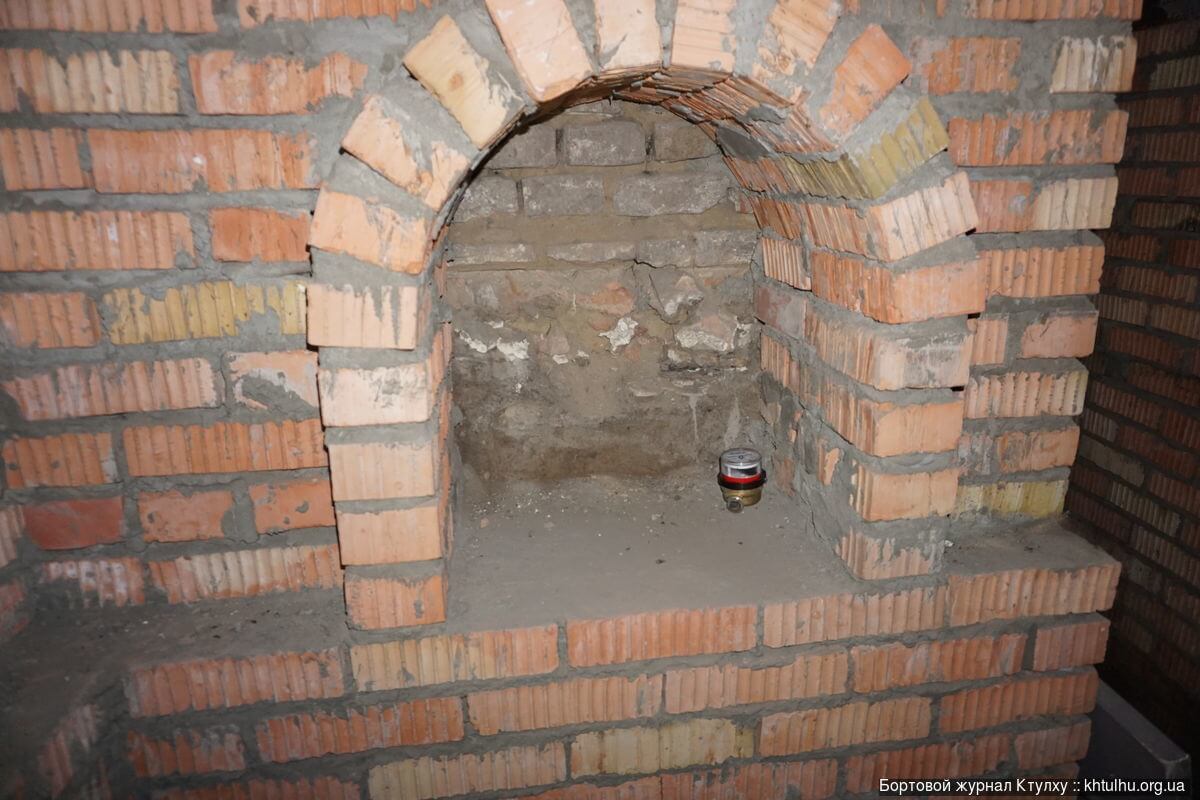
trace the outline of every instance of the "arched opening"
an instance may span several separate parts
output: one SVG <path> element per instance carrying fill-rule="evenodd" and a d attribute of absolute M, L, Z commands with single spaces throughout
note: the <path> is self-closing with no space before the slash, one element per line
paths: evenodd
<path fill-rule="evenodd" d="M 937 572 L 956 498 L 963 399 L 972 349 L 966 315 L 981 311 L 984 291 L 968 233 L 976 221 L 967 179 L 943 153 L 948 138 L 927 100 L 902 84 L 910 64 L 879 26 L 844 20 L 835 32 L 836 12 L 792 18 L 783 8 L 767 22 L 747 73 L 733 69 L 733 41 L 695 33 L 690 3 L 677 9 L 669 66 L 665 68 L 654 14 L 600 14 L 594 33 L 578 34 L 566 5 L 546 5 L 563 23 L 548 29 L 531 5 L 501 3 L 441 18 L 403 59 L 409 73 L 370 98 L 343 140 L 344 151 L 318 201 L 310 238 L 316 282 L 309 290 L 309 341 L 321 347 L 322 402 L 350 620 L 356 628 L 389 628 L 443 621 L 447 616 L 447 561 L 454 547 L 454 489 L 463 477 L 452 439 L 450 306 L 472 286 L 492 304 L 513 287 L 511 277 L 486 289 L 481 276 L 466 281 L 462 253 L 522 259 L 539 248 L 511 239 L 515 222 L 446 225 L 473 176 L 475 189 L 463 207 L 468 216 L 497 176 L 486 159 L 524 121 L 611 98 L 658 106 L 704 132 L 740 185 L 739 205 L 752 211 L 761 233 L 753 258 L 754 318 L 763 324 L 757 369 L 760 438 L 777 486 L 790 497 L 779 509 L 808 519 L 801 529 L 787 521 L 793 539 L 824 540 L 859 578 L 882 579 Z M 466 453 L 488 475 L 533 466 L 520 439 L 537 430 L 540 406 L 507 392 L 461 428 L 506 433 L 509 448 L 487 459 Z M 587 474 L 614 470 L 624 451 L 644 450 L 653 419 L 639 419 L 631 404 L 626 433 L 586 452 L 569 439 L 586 433 L 586 414 L 549 443 L 551 472 Z M 754 337 L 754 325 L 725 308 L 691 330 L 663 329 L 663 336 L 714 345 L 713 359 L 682 357 L 684 367 L 722 366 L 723 346 L 737 359 Z M 655 206 L 655 189 L 644 180 L 622 195 L 556 179 L 561 193 L 540 199 L 547 211 L 593 202 L 601 213 L 619 202 L 646 212 Z M 501 353 L 510 386 L 526 388 L 511 363 L 532 341 L 494 333 L 509 322 L 481 317 L 462 321 L 460 345 Z M 693 447 L 659 448 L 660 465 L 712 456 L 729 437 L 746 439 L 739 414 L 715 442 L 718 414 L 692 429 Z M 633 353 L 636 329 L 619 284 L 591 292 L 616 321 L 596 333 L 615 352 Z M 563 319 L 547 321 L 540 345 L 552 361 L 573 359 Z M 697 181 L 680 203 L 699 208 L 714 185 Z M 464 368 L 466 395 L 488 395 L 487 382 Z M 527 167 L 530 189 L 554 188 L 543 167 Z M 578 37 L 596 35 L 594 63 Z M 645 304 L 657 293 L 648 264 Z M 479 235 L 477 242 L 456 241 L 455 231 Z M 631 267 L 627 292 L 634 293 L 639 272 Z M 598 244 L 549 238 L 544 244 Z M 531 30 L 556 30 L 547 42 Z"/>

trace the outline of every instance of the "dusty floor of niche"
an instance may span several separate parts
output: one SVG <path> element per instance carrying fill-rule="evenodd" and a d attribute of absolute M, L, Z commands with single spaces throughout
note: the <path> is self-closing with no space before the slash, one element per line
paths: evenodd
<path fill-rule="evenodd" d="M 598 617 L 653 610 L 753 604 L 805 594 L 846 590 L 852 581 L 832 552 L 811 532 L 808 508 L 769 485 L 761 503 L 735 515 L 724 508 L 713 469 L 690 469 L 651 479 L 622 480 L 604 476 L 545 484 L 513 483 L 485 488 L 465 486 L 456 521 L 455 548 L 450 564 L 450 617 L 467 627 L 540 624 L 569 618 Z"/>

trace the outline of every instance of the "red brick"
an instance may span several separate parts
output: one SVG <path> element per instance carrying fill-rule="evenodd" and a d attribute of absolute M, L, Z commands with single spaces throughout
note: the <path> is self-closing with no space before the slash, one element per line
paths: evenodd
<path fill-rule="evenodd" d="M 18 544 L 24 533 L 24 516 L 21 506 L 0 506 L 0 569 L 17 560 L 18 556 Z"/>
<path fill-rule="evenodd" d="M 170 739 L 156 739 L 136 731 L 130 731 L 127 736 L 128 757 L 138 777 L 161 777 L 171 775 L 191 775 L 211 772 L 238 771 L 245 769 L 245 745 L 233 726 L 220 726 L 199 730 L 176 730 Z"/>
<path fill-rule="evenodd" d="M 851 505 L 865 521 L 876 521 L 921 518 L 932 516 L 944 516 L 953 512 L 958 485 L 959 471 L 957 467 L 933 472 L 895 473 L 874 470 L 860 463 L 855 470 L 850 497 Z"/>
<path fill-rule="evenodd" d="M 849 134 L 908 74 L 911 64 L 879 25 L 870 25 L 851 43 L 839 65 L 835 68 L 829 99 L 819 112 L 820 121 L 829 131 L 842 136 Z"/>
<path fill-rule="evenodd" d="M 336 192 L 326 189 L 319 195 L 309 240 L 313 246 L 330 252 L 346 254 L 363 261 L 397 272 L 417 274 L 425 268 L 430 250 L 429 218 L 425 217 L 410 217 L 370 199 Z"/>
<path fill-rule="evenodd" d="M 201 659 L 135 667 L 128 674 L 125 689 L 133 717 L 167 716 L 193 710 L 224 709 L 265 702 L 276 703 L 340 697 L 345 693 L 340 650 L 335 649 L 309 652 L 282 652 L 238 658 Z"/>
<path fill-rule="evenodd" d="M 1086 755 L 1090 741 L 1091 725 L 1090 721 L 1083 721 L 1072 725 L 1024 733 L 1015 736 L 1015 747 L 1018 767 L 1023 770 L 1038 769 L 1065 763 L 1080 761 Z"/>
<path fill-rule="evenodd" d="M 145 603 L 142 563 L 136 558 L 114 559 L 84 559 L 67 561 L 54 561 L 41 564 L 40 579 L 42 584 L 56 584 L 63 589 L 65 584 L 72 584 L 68 590 L 85 609 L 93 605 L 121 607 Z"/>
<path fill-rule="evenodd" d="M 5 466 L 5 478 L 8 486 L 15 489 L 54 486 L 64 487 L 109 484 L 117 481 L 116 463 L 110 433 L 69 433 L 38 438 L 12 438 L 5 443 L 0 454 Z"/>
<path fill-rule="evenodd" d="M 487 0 L 486 5 L 504 43 L 508 53 L 531 97 L 540 104 L 553 99 L 574 88 L 591 75 L 591 65 L 565 3 L 561 0 Z"/>
<path fill-rule="evenodd" d="M 38 421 L 218 406 L 221 400 L 218 396 L 219 376 L 211 363 L 203 359 L 183 359 L 174 361 L 86 364 L 59 367 L 47 372 L 13 378 L 0 385 L 7 394 L 14 399 L 24 420 Z"/>
<path fill-rule="evenodd" d="M 619 784 L 602 786 L 586 783 L 580 783 L 531 795 L 520 795 L 514 800 L 662 800 L 660 785 L 660 777 L 656 775 Z"/>
<path fill-rule="evenodd" d="M 185 33 L 209 33 L 217 31 L 211 0 L 117 0 L 103 4 L 80 4 L 71 0 L 11 0 L 0 8 L 0 30 L 46 30 L 94 33 L 160 33 L 164 32 Z"/>
<path fill-rule="evenodd" d="M 231 492 L 225 490 L 194 491 L 188 494 L 178 491 L 138 494 L 138 506 L 144 540 L 158 542 L 176 542 L 219 538 L 223 537 L 223 520 L 233 509 L 234 499 Z"/>
<path fill-rule="evenodd" d="M 944 624 L 947 595 L 946 587 L 929 587 L 879 594 L 845 594 L 806 598 L 795 602 L 771 604 L 764 606 L 763 643 L 768 647 L 781 647 L 865 636 L 896 634 L 941 628 Z"/>
<path fill-rule="evenodd" d="M 129 427 L 124 430 L 124 444 L 129 471 L 132 476 L 151 476 L 268 470 L 286 470 L 325 466 L 324 436 L 319 421 L 309 420 L 251 424 L 222 422 L 211 425 Z"/>
<path fill-rule="evenodd" d="M 381 348 L 410 350 L 415 348 L 424 332 L 431 302 L 429 294 L 414 286 L 355 289 L 350 286 L 331 286 L 311 284 L 307 287 L 308 309 L 308 340 L 310 344 L 354 348 Z"/>
<path fill-rule="evenodd" d="M 987 115 L 974 119 L 957 117 L 949 120 L 947 127 L 950 138 L 950 153 L 956 164 L 963 166 L 994 166 L 1117 163 L 1123 154 L 1128 114 L 1120 111 L 1059 110 L 1055 111 L 1013 112 L 1005 116 Z"/>
<path fill-rule="evenodd" d="M 1021 51 L 1021 40 L 1017 38 L 969 37 L 918 41 L 916 59 L 917 69 L 930 93 L 936 95 L 960 92 L 998 92 L 1011 93 L 1019 87 L 1019 78 L 1014 74 Z"/>
<path fill-rule="evenodd" d="M 252 779 L 233 782 L 211 783 L 199 788 L 168 788 L 155 793 L 163 800 L 250 800 L 254 798 L 277 798 L 281 800 L 362 800 L 362 789 L 357 783 L 332 777 L 317 777 L 288 780 L 270 779 Z"/>
<path fill-rule="evenodd" d="M 1022 634 L 1008 634 L 1000 636 L 935 641 L 913 645 L 896 644 L 854 647 L 850 653 L 854 663 L 854 690 L 860 692 L 886 691 L 893 688 L 928 683 L 952 682 L 1000 677 L 1020 671 L 1025 650 L 1026 637 Z"/>
<path fill-rule="evenodd" d="M 978 419 L 992 417 L 1074 416 L 1082 412 L 1088 376 L 1087 371 L 1081 368 L 1061 373 L 1048 373 L 1025 371 L 972 375 L 964 393 L 965 418 Z"/>
<path fill-rule="evenodd" d="M 324 477 L 250 486 L 249 493 L 254 508 L 255 528 L 261 533 L 317 527 L 330 527 L 335 525 L 334 512 L 329 481 Z"/>
<path fill-rule="evenodd" d="M 578 667 L 646 660 L 668 657 L 749 650 L 756 644 L 755 609 L 750 606 L 717 609 L 664 611 L 593 620 L 572 620 L 567 623 L 567 647 L 571 665 Z"/>
<path fill-rule="evenodd" d="M 90 188 L 92 176 L 81 166 L 79 151 L 82 140 L 82 131 L 69 129 L 53 129 L 43 130 L 8 128 L 0 132 L 0 169 L 6 191 Z"/>
<path fill-rule="evenodd" d="M 557 727 L 588 723 L 609 722 L 655 716 L 659 712 L 662 702 L 662 676 L 643 676 L 634 678 L 614 677 L 581 678 L 573 680 L 472 693 L 466 697 L 472 726 L 483 735 Z"/>
<path fill-rule="evenodd" d="M 292 401 L 298 401 L 314 408 L 318 406 L 317 379 L 317 354 L 309 350 L 254 353 L 233 353 L 228 356 L 228 367 L 233 386 L 233 398 L 238 403 L 253 409 L 266 410 L 277 404 L 284 405 Z"/>
<path fill-rule="evenodd" d="M 130 131 L 92 129 L 88 131 L 96 188 L 101 193 L 177 193 L 193 191 L 202 185 L 210 192 L 315 188 L 317 182 L 312 163 L 312 142 L 307 134 L 287 135 L 258 130 L 200 129 L 192 130 Z"/>
<path fill-rule="evenodd" d="M 371 797 L 411 797 L 415 800 L 432 800 L 438 793 L 456 795 L 471 792 L 489 792 L 555 784 L 565 780 L 567 773 L 564 747 L 561 742 L 539 746 L 515 746 L 506 749 L 467 754 L 417 758 L 380 764 L 370 770 L 368 782 Z M 408 788 L 413 786 L 430 788 L 413 793 Z"/>
<path fill-rule="evenodd" d="M 338 501 L 411 498 L 431 496 L 436 492 L 442 454 L 440 445 L 429 441 L 404 443 L 332 443 L 328 446 L 334 499 Z"/>
<path fill-rule="evenodd" d="M 949 588 L 950 623 L 954 626 L 973 624 L 990 620 L 1090 612 L 1108 609 L 1112 605 L 1119 568 L 1118 563 L 1107 562 L 1071 570 L 1033 569 L 1014 570 L 971 576 L 950 575 Z"/>
<path fill-rule="evenodd" d="M 37 761 L 38 771 L 49 785 L 52 796 L 58 797 L 70 786 L 79 767 L 85 766 L 85 762 L 100 741 L 101 725 L 106 723 L 98 706 L 89 704 L 74 707 L 58 722 L 50 736 L 38 750 Z"/>
<path fill-rule="evenodd" d="M 1136 20 L 1141 16 L 1142 4 L 1141 0 L 1066 0 L 1053 0 L 1049 3 L 1038 0 L 969 0 L 965 13 L 967 17 L 995 20 L 1015 20 L 1032 21 L 1062 19 L 1088 19 L 1103 17 Z"/>
<path fill-rule="evenodd" d="M 969 689 L 941 697 L 939 727 L 942 732 L 954 732 L 988 727 L 1045 715 L 1071 715 L 1088 713 L 1094 707 L 1099 680 L 1094 669 L 1089 669 L 1085 672 L 1013 680 L 982 688 Z"/>
<path fill-rule="evenodd" d="M 332 53 L 308 68 L 304 59 L 273 56 L 257 60 L 244 59 L 235 51 L 221 50 L 192 55 L 189 59 L 189 68 L 198 111 L 202 114 L 245 115 L 302 114 L 314 109 L 327 99 L 335 96 L 350 97 L 360 89 L 367 74 L 367 66 L 342 53 Z"/>
<path fill-rule="evenodd" d="M 1107 646 L 1110 623 L 1105 619 L 1097 619 L 1093 621 L 1039 628 L 1036 635 L 1033 663 L 1033 669 L 1040 671 L 1054 670 L 1100 663 L 1103 659 Z"/>
<path fill-rule="evenodd" d="M 307 242 L 311 216 L 305 211 L 292 212 L 250 208 L 225 208 L 211 210 L 209 219 L 212 232 L 212 249 L 214 258 L 223 261 L 292 261 L 308 261 Z"/>
<path fill-rule="evenodd" d="M 459 698 L 435 698 L 347 709 L 339 713 L 324 712 L 295 714 L 265 719 L 256 724 L 255 731 L 258 749 L 264 760 L 270 762 L 284 762 L 335 754 L 357 753 L 380 748 L 430 744 L 461 740 L 464 735 L 462 706 Z"/>
<path fill-rule="evenodd" d="M 766 756 L 776 756 L 879 742 L 924 738 L 930 734 L 932 702 L 929 698 L 908 697 L 871 703 L 857 702 L 835 707 L 773 714 L 762 718 L 759 742 L 759 754 Z"/>
<path fill-rule="evenodd" d="M 195 256 L 192 232 L 186 215 L 174 212 L 88 211 L 79 212 L 32 211 L 0 213 L 0 272 L 34 272 L 72 270 L 157 270 L 174 268 L 178 259 Z"/>
<path fill-rule="evenodd" d="M 100 343 L 101 323 L 95 303 L 87 296 L 78 292 L 59 293 L 40 292 L 36 293 L 0 293 L 0 341 L 10 347 L 47 349 L 56 348 L 89 347 Z"/>
<path fill-rule="evenodd" d="M 603 71 L 609 71 L 662 65 L 662 43 L 653 0 L 636 0 L 632 3 L 627 0 L 598 0 L 595 5 L 597 53 L 602 62 L 600 66 Z"/>
<path fill-rule="evenodd" d="M 61 60 L 43 50 L 4 49 L 0 53 L 0 111 L 17 112 L 26 104 L 36 113 L 51 114 L 125 113 L 130 114 L 174 114 L 179 112 L 179 83 L 173 54 L 165 50 L 124 50 L 114 51 L 88 50 L 72 53 Z"/>
<path fill-rule="evenodd" d="M 27 595 L 24 582 L 19 579 L 15 579 L 4 583 L 0 583 L 0 643 L 5 642 L 25 628 L 30 623 L 30 615 L 27 611 L 26 604 Z"/>
<path fill-rule="evenodd" d="M 840 694 L 846 691 L 849 660 L 844 650 L 817 655 L 801 656 L 789 663 L 779 666 L 754 668 L 731 666 L 714 666 L 670 671 L 666 673 L 666 709 L 668 713 L 686 713 L 710 709 Z"/>
<path fill-rule="evenodd" d="M 734 65 L 734 50 L 737 41 L 732 15 L 735 4 L 730 0 L 708 3 L 686 0 L 677 5 L 670 47 L 670 63 L 674 66 L 709 72 L 718 71 L 727 73 L 732 72 Z"/>
<path fill-rule="evenodd" d="M 153 584 L 164 593 L 169 603 L 192 603 L 197 601 L 252 597 L 281 592 L 295 592 L 307 589 L 333 589 L 341 586 L 342 576 L 336 545 L 301 545 L 285 547 L 267 547 L 182 556 L 171 560 L 148 561 L 148 567 Z"/>
<path fill-rule="evenodd" d="M 439 389 L 445 375 L 451 353 L 451 335 L 448 325 L 443 325 L 433 337 L 429 355 L 421 361 L 367 369 L 340 368 L 322 370 L 319 379 L 322 417 L 326 426 L 346 426 L 419 422 L 429 420 L 439 399 Z"/>
<path fill-rule="evenodd" d="M 45 551 L 65 551 L 98 545 L 110 545 L 125 538 L 125 511 L 120 498 L 104 498 L 93 500 L 57 500 L 25 507 L 25 535 Z"/>
<path fill-rule="evenodd" d="M 717 770 L 693 773 L 665 773 L 661 775 L 661 796 L 653 795 L 645 800 L 739 800 L 743 798 L 759 800 L 825 800 L 834 796 L 837 783 L 837 761 L 832 758 L 799 762 L 759 763 L 724 766 Z"/>
<path fill-rule="evenodd" d="M 1074 463 L 1079 441 L 1079 429 L 1073 425 L 1059 430 L 1011 431 L 999 434 L 995 438 L 997 468 L 1003 473 L 1026 472 L 1069 466 Z"/>
<path fill-rule="evenodd" d="M 413 0 L 373 0 L 368 4 L 348 4 L 342 0 L 306 0 L 302 3 L 297 3 L 292 0 L 237 0 L 237 7 L 242 27 L 252 27 L 277 21 L 297 20 L 304 22 L 316 22 L 321 20 L 341 18 L 359 18 L 379 16 L 389 16 L 394 20 L 420 9 L 421 5 Z"/>
<path fill-rule="evenodd" d="M 410 562 L 437 559 L 446 554 L 443 541 L 446 522 L 444 503 L 426 503 L 408 509 L 395 509 L 378 512 L 338 512 L 337 523 L 342 562 L 347 565 L 357 565 Z"/>
<path fill-rule="evenodd" d="M 1098 294 L 1099 280 L 1104 257 L 1104 248 L 1100 246 L 1073 246 L 1059 249 L 1040 247 L 981 250 L 980 254 L 986 278 L 988 294 L 1015 297 L 1042 297 L 1081 294 Z"/>
<path fill-rule="evenodd" d="M 964 739 L 895 750 L 890 750 L 851 756 L 846 761 L 846 790 L 851 793 L 876 792 L 882 780 L 939 780 L 980 775 L 992 772 L 1007 760 L 1012 741 L 1011 734 L 997 734 L 973 739 Z"/>
<path fill-rule="evenodd" d="M 431 575 L 407 577 L 390 577 L 363 575 L 352 570 L 346 575 L 345 596 L 348 619 L 352 627 L 363 629 L 395 628 L 436 623 L 445 621 L 447 584 L 444 570 L 440 567 Z"/>
<path fill-rule="evenodd" d="M 967 320 L 968 328 L 973 335 L 971 362 L 972 366 L 983 365 L 1000 364 L 1007 361 L 1007 345 L 1009 329 L 1008 315 L 987 315 Z"/>
<path fill-rule="evenodd" d="M 477 680 L 488 680 L 549 673 L 557 669 L 559 664 L 557 649 L 558 627 L 552 626 L 408 638 L 400 641 L 377 642 L 350 646 L 350 658 L 355 681 L 359 690 L 365 692 Z"/>
<path fill-rule="evenodd" d="M 1097 92 L 1127 92 L 1132 88 L 1136 56 L 1136 40 L 1131 36 L 1090 36 L 1086 37 L 1064 37 L 1058 40 L 1053 70 L 1049 89 L 1050 93 Z"/>
<path fill-rule="evenodd" d="M 983 274 L 977 261 L 954 262 L 896 272 L 873 262 L 838 255 L 824 251 L 814 251 L 808 255 L 812 272 L 812 292 L 821 298 L 887 323 L 901 323 L 980 312 L 984 308 Z"/>

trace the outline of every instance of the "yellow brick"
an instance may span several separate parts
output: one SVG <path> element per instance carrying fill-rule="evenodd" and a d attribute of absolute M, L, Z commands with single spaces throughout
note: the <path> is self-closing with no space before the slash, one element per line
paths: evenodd
<path fill-rule="evenodd" d="M 1062 513 L 1067 486 L 1067 480 L 1055 481 L 1007 482 L 978 485 L 959 485 L 955 514 L 973 513 L 1016 514 L 1035 517 L 1053 516 Z"/>
<path fill-rule="evenodd" d="M 149 297 L 139 289 L 118 289 L 105 294 L 104 303 L 114 320 L 110 329 L 111 340 L 116 344 L 125 344 L 236 336 L 241 324 L 270 312 L 277 317 L 282 334 L 300 334 L 304 332 L 304 303 L 300 284 L 238 286 L 231 282 L 206 282 L 166 289 L 160 298 Z"/>
<path fill-rule="evenodd" d="M 626 774 L 649 774 L 663 770 L 702 764 L 718 764 L 730 758 L 751 756 L 753 752 L 753 730 L 738 727 L 731 720 L 697 719 L 689 722 L 669 724 L 660 728 L 636 727 L 588 733 L 577 736 L 571 748 L 572 773 L 576 775 L 605 773 Z"/>

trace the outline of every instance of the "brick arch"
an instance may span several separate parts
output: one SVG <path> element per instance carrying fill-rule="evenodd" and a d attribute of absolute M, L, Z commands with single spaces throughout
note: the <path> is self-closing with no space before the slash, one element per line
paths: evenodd
<path fill-rule="evenodd" d="M 365 100 L 342 142 L 343 151 L 319 194 L 310 236 L 315 282 L 308 288 L 309 342 L 320 349 L 320 391 L 350 619 L 357 628 L 390 628 L 439 622 L 447 617 L 445 562 L 451 547 L 448 363 L 450 344 L 439 301 L 441 233 L 475 167 L 521 121 L 605 96 L 659 105 L 698 125 L 719 144 L 762 229 L 755 265 L 755 306 L 764 327 L 761 345 L 765 410 L 776 440 L 775 475 L 814 507 L 819 531 L 859 579 L 889 579 L 937 572 L 957 490 L 963 405 L 959 389 L 967 383 L 972 339 L 966 315 L 983 311 L 984 287 L 967 233 L 977 224 L 967 178 L 946 157 L 947 134 L 928 100 L 907 84 L 910 64 L 881 27 L 840 15 L 834 0 L 682 0 L 661 20 L 653 0 L 490 0 L 440 15 L 403 56 L 405 71 Z"/>

